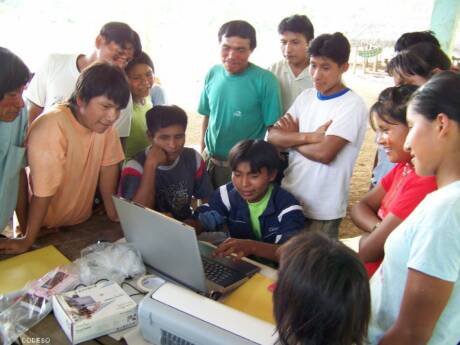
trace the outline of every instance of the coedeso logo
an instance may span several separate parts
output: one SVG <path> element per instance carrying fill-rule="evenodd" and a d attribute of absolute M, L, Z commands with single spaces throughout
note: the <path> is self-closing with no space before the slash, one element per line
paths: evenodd
<path fill-rule="evenodd" d="M 21 337 L 21 342 L 24 344 L 50 344 L 51 342 L 51 341 L 50 337 Z"/>

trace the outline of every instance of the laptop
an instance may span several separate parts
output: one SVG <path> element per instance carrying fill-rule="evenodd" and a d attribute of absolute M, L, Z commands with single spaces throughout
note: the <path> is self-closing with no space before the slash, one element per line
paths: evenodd
<path fill-rule="evenodd" d="M 234 261 L 229 258 L 218 258 L 212 256 L 214 248 L 197 240 L 196 233 L 193 227 L 138 204 L 113 195 L 113 200 L 118 213 L 123 232 L 128 243 L 134 244 L 141 254 L 144 262 L 147 266 L 169 279 L 179 283 L 207 296 L 212 297 L 227 293 L 245 282 L 261 268 L 243 260 Z"/>

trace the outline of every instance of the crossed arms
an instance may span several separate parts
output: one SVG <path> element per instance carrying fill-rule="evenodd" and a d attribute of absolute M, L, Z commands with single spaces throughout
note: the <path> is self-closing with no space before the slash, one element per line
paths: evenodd
<path fill-rule="evenodd" d="M 312 132 L 299 132 L 299 126 L 298 119 L 293 118 L 288 112 L 275 125 L 269 129 L 268 137 L 268 141 L 277 146 L 284 149 L 290 148 L 296 150 L 305 157 L 311 160 L 326 164 L 331 163 L 344 146 L 349 142 L 345 139 L 334 135 L 325 135 L 326 131 L 333 121 L 331 119 Z"/>

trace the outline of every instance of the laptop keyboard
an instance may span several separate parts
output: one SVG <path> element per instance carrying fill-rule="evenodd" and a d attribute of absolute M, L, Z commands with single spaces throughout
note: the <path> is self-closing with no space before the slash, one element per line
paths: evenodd
<path fill-rule="evenodd" d="M 205 257 L 202 257 L 202 260 L 206 278 L 216 284 L 221 286 L 226 287 L 230 285 L 243 278 L 242 274 L 239 272 L 225 266 L 217 262 L 211 260 Z"/>

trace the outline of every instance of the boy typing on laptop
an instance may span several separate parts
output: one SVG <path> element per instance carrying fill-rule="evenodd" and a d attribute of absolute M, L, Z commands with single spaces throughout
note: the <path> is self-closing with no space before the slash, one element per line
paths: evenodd
<path fill-rule="evenodd" d="M 218 256 L 227 256 L 233 254 L 238 258 L 252 255 L 278 262 L 277 248 L 285 241 L 304 227 L 304 218 L 301 207 L 291 194 L 273 183 L 276 176 L 279 162 L 279 155 L 276 148 L 271 144 L 261 140 L 244 140 L 233 147 L 229 154 L 229 163 L 232 170 L 232 182 L 222 186 L 213 193 L 208 203 L 201 206 L 196 210 L 196 216 L 200 223 L 198 231 L 222 231 L 222 227 L 226 224 L 230 237 L 219 246 L 214 253 Z"/>

